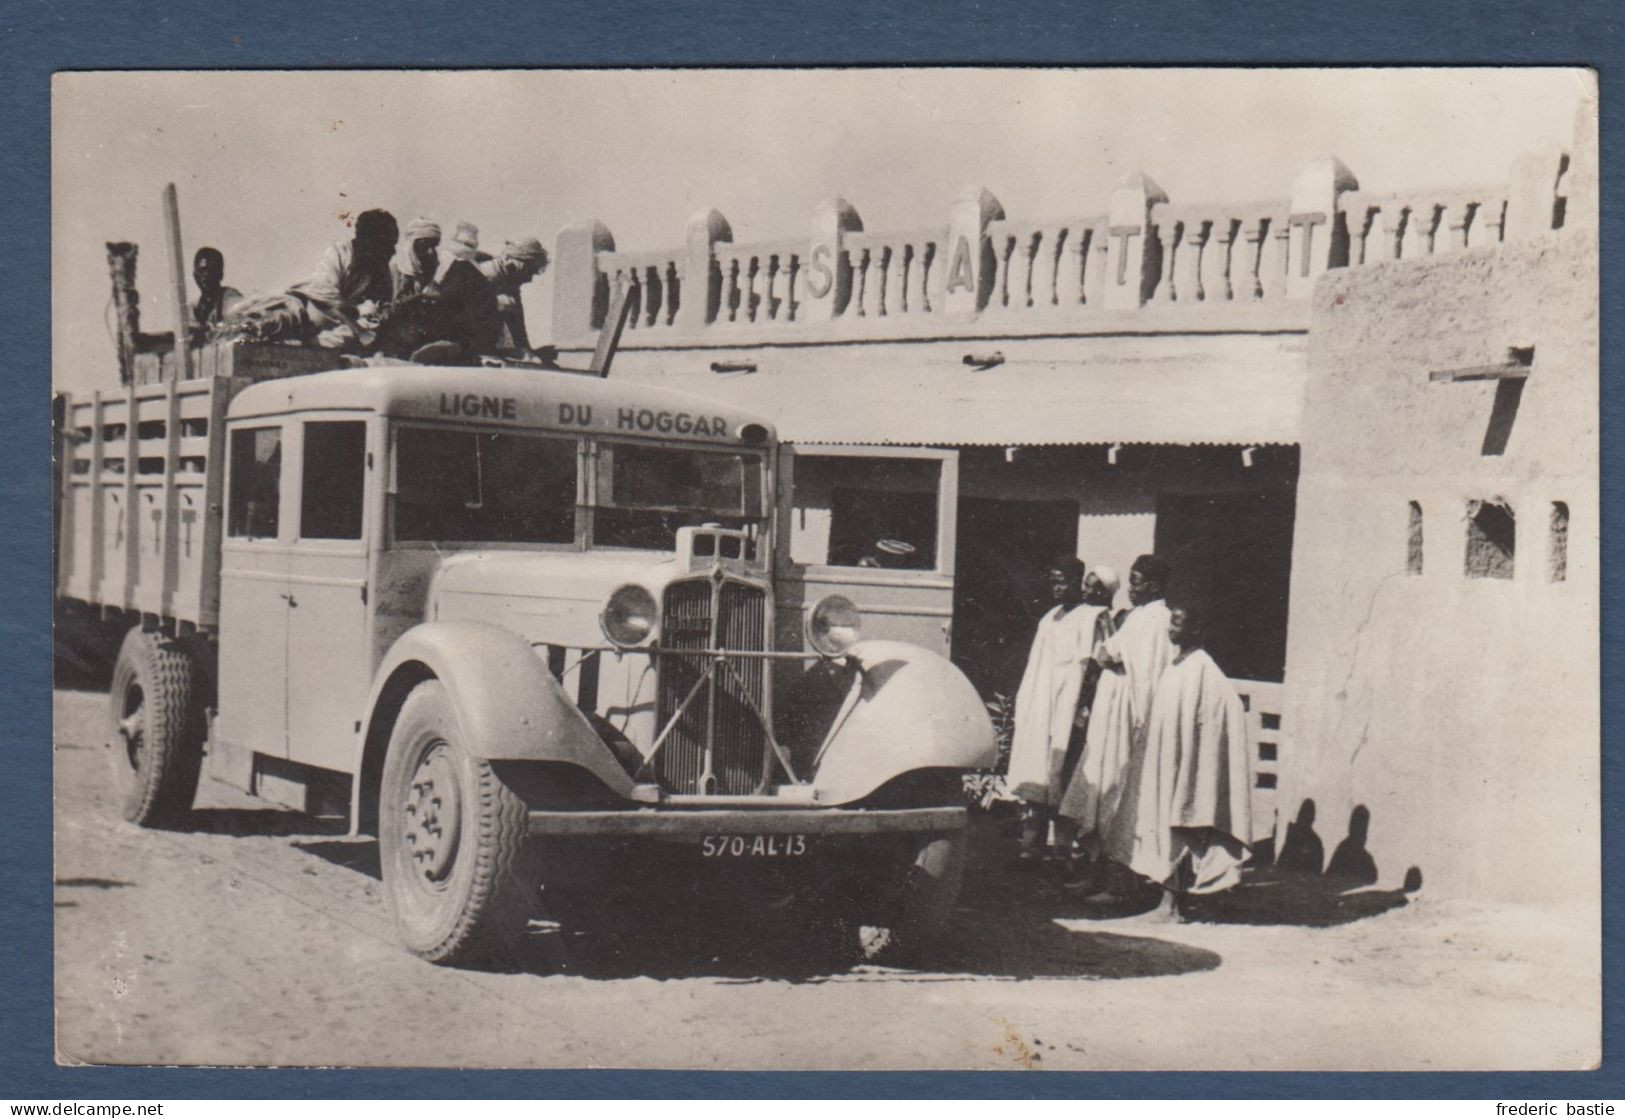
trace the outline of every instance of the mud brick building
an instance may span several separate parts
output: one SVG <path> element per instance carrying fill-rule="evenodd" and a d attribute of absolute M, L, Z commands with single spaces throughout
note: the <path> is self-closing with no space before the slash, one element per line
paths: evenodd
<path fill-rule="evenodd" d="M 1210 650 L 1247 697 L 1256 747 L 1255 812 L 1263 840 L 1314 799 L 1328 854 L 1345 837 L 1395 885 L 1412 866 L 1451 891 L 1528 889 L 1503 873 L 1508 843 L 1585 876 L 1597 859 L 1541 822 L 1597 808 L 1595 162 L 1586 144 L 1518 155 L 1502 184 L 1416 194 L 1369 188 L 1333 157 L 1303 168 L 1274 200 L 1223 205 L 1171 199 L 1144 173 L 1060 219 L 1010 217 L 988 189 L 972 189 L 913 231 L 869 231 L 851 203 L 834 198 L 784 240 L 739 242 L 721 212 L 697 213 L 675 247 L 623 249 L 599 221 L 566 228 L 556 240 L 553 336 L 565 354 L 590 352 L 616 290 L 627 290 L 632 308 L 613 375 L 701 393 L 773 416 L 784 443 L 779 522 L 789 541 L 783 604 L 838 589 L 854 597 L 873 629 L 948 651 L 986 694 L 1013 693 L 1031 633 L 1040 565 L 1060 551 L 1119 569 L 1155 548 L 1218 609 Z M 880 537 L 912 544 L 903 570 L 858 566 Z"/>

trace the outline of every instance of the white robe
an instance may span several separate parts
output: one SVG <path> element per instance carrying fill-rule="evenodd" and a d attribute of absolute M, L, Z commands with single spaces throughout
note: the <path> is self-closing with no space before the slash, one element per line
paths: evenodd
<path fill-rule="evenodd" d="M 1197 648 L 1169 667 L 1158 682 L 1149 721 L 1132 870 L 1159 883 L 1171 883 L 1181 863 L 1188 861 L 1192 874 L 1191 893 L 1216 892 L 1236 884 L 1252 833 L 1250 808 L 1251 756 L 1244 708 L 1233 686 L 1206 651 Z"/>
<path fill-rule="evenodd" d="M 1141 766 L 1145 751 L 1145 729 L 1155 685 L 1176 651 L 1168 638 L 1169 609 L 1161 599 L 1133 609 L 1103 646 L 1107 656 L 1119 666 L 1103 670 L 1095 692 L 1083 754 L 1061 804 L 1060 812 L 1076 822 L 1079 836 L 1094 835 L 1105 858 L 1127 865 L 1133 855 Z"/>
<path fill-rule="evenodd" d="M 1055 785 L 1068 747 L 1085 671 L 1088 665 L 1098 607 L 1078 605 L 1064 612 L 1057 605 L 1039 621 L 1026 668 L 1016 698 L 1012 746 L 1006 784 L 1013 794 L 1029 802 L 1054 805 L 1062 791 Z"/>

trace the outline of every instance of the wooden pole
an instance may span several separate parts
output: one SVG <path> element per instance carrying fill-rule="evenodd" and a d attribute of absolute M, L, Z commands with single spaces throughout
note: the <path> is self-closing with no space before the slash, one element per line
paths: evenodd
<path fill-rule="evenodd" d="M 139 331 L 139 298 L 135 279 L 138 248 L 135 244 L 126 242 L 108 242 L 106 246 L 117 326 L 117 347 L 121 384 L 134 383 L 136 342 Z"/>
<path fill-rule="evenodd" d="M 589 369 L 592 374 L 602 378 L 607 378 L 629 316 L 630 307 L 630 285 L 620 287 L 612 296 Z"/>
<path fill-rule="evenodd" d="M 185 280 L 185 262 L 183 257 L 176 186 L 172 183 L 166 185 L 163 193 L 164 215 L 168 245 L 172 267 L 172 292 L 175 315 L 175 371 L 181 379 L 193 379 L 193 369 L 190 342 L 190 313 L 187 302 Z"/>

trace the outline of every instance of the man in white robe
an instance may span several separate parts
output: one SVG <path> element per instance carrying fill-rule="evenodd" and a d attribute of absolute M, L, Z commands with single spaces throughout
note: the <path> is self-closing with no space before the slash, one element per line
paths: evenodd
<path fill-rule="evenodd" d="M 1080 693 L 1091 653 L 1095 622 L 1101 609 L 1084 604 L 1083 581 L 1085 567 L 1081 560 L 1067 557 L 1050 564 L 1046 578 L 1054 605 L 1038 622 L 1025 673 L 1016 696 L 1012 745 L 1006 786 L 1027 805 L 1021 848 L 1023 861 L 1040 861 L 1054 807 L 1061 795 L 1060 775 L 1078 717 Z"/>
<path fill-rule="evenodd" d="M 1134 607 L 1113 634 L 1096 647 L 1094 657 L 1103 669 L 1092 703 L 1083 755 L 1061 802 L 1060 813 L 1074 824 L 1084 849 L 1098 860 L 1128 866 L 1133 854 L 1141 768 L 1145 752 L 1145 730 L 1157 681 L 1174 655 L 1168 634 L 1168 610 L 1162 599 L 1169 576 L 1167 565 L 1155 556 L 1141 555 L 1130 570 L 1129 595 Z M 1079 884 L 1084 888 L 1096 888 L 1106 883 L 1098 876 Z"/>
<path fill-rule="evenodd" d="M 1180 602 L 1170 611 L 1169 637 L 1179 651 L 1157 684 L 1150 714 L 1131 869 L 1164 887 L 1162 914 L 1176 916 L 1181 895 L 1219 892 L 1237 884 L 1252 835 L 1250 806 L 1251 760 L 1245 712 L 1236 690 L 1202 646 L 1203 612 L 1198 605 Z"/>

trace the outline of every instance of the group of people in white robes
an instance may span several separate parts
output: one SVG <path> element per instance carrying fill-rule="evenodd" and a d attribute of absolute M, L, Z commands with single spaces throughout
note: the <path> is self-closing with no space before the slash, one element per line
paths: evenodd
<path fill-rule="evenodd" d="M 1081 885 L 1112 896 L 1128 871 L 1163 888 L 1163 913 L 1174 914 L 1181 895 L 1219 892 L 1236 884 L 1253 835 L 1250 814 L 1251 759 L 1244 708 L 1236 691 L 1203 646 L 1205 611 L 1196 601 L 1164 601 L 1170 570 L 1158 557 L 1146 555 L 1136 560 L 1129 575 L 1129 610 L 1113 613 L 1118 577 L 1107 567 L 1091 569 L 1070 556 L 1050 564 L 1047 579 L 1054 606 L 1040 619 L 1016 702 L 1007 787 L 1026 804 L 1022 858 L 1037 862 L 1052 824 L 1060 847 L 1093 870 Z"/>

